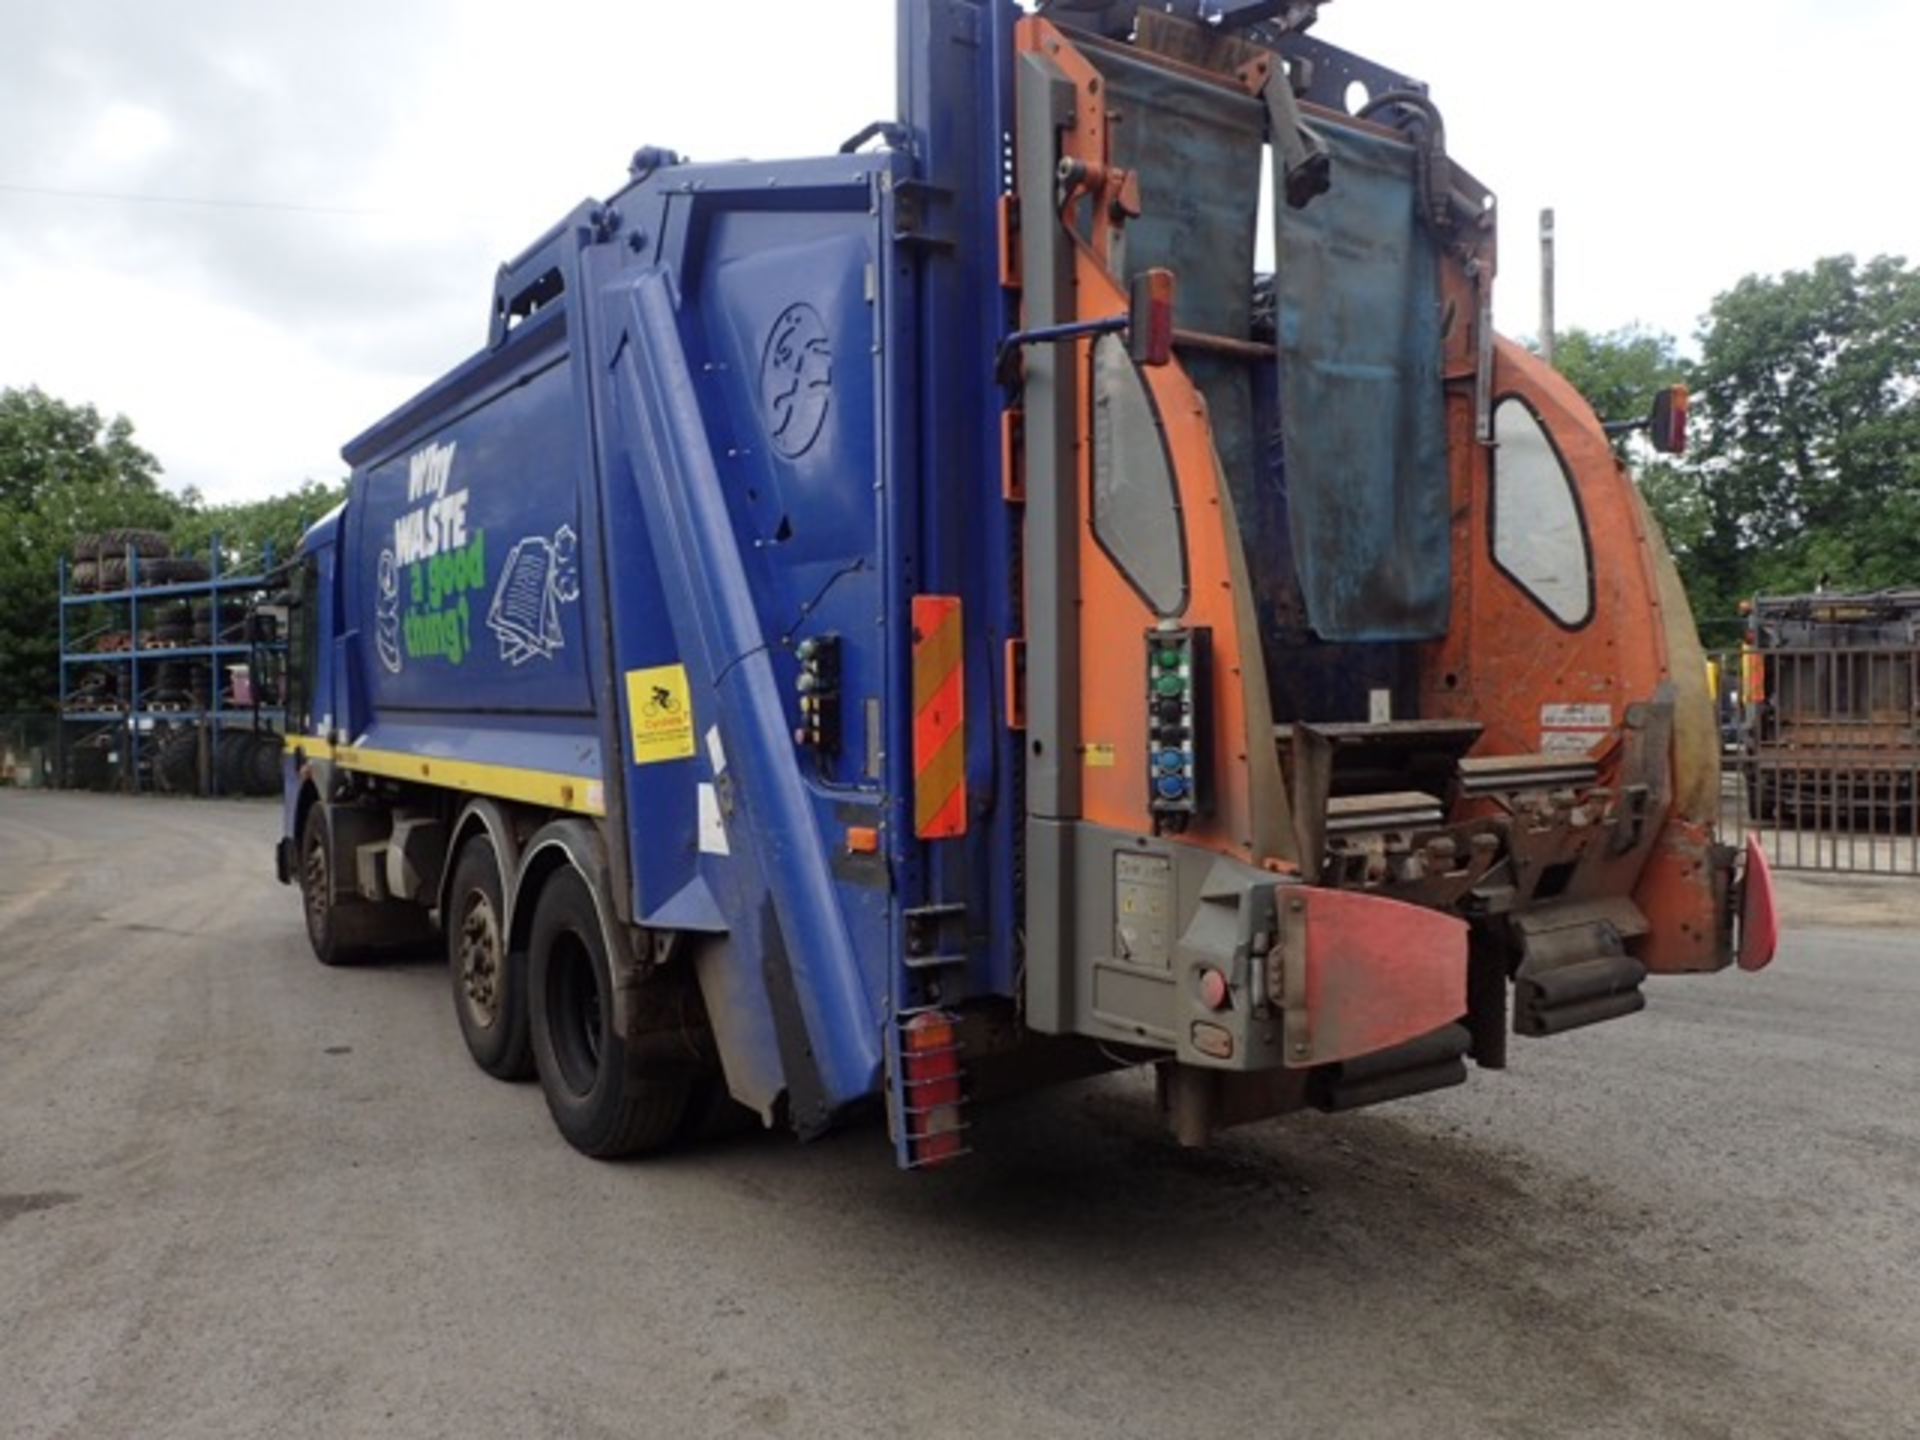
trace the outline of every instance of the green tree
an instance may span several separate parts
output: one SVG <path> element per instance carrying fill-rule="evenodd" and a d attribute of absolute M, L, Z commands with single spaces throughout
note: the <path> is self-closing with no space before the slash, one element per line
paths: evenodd
<path fill-rule="evenodd" d="M 0 712 L 46 710 L 58 692 L 58 565 L 78 536 L 112 527 L 168 529 L 180 515 L 181 503 L 159 486 L 160 463 L 134 441 L 133 425 L 121 415 L 105 420 L 92 405 L 66 403 L 32 387 L 0 390 Z"/>
<path fill-rule="evenodd" d="M 1701 356 L 1694 373 L 1700 441 L 1693 459 L 1705 508 L 1703 532 L 1693 557 L 1698 586 L 1728 606 L 1753 591 L 1807 591 L 1823 581 L 1836 590 L 1860 590 L 1920 582 L 1914 539 L 1920 535 L 1920 275 L 1901 258 L 1882 256 L 1862 264 L 1844 254 L 1777 277 L 1748 277 L 1715 299 L 1700 335 Z"/>
<path fill-rule="evenodd" d="M 345 498 L 346 481 L 330 483 L 308 480 L 297 490 L 263 500 L 207 505 L 194 496 L 190 510 L 172 530 L 178 551 L 207 557 L 217 543 L 222 574 L 256 574 L 291 557 L 305 529 Z"/>
<path fill-rule="evenodd" d="M 1638 420 L 1646 415 L 1657 390 L 1687 379 L 1687 368 L 1672 336 L 1634 326 L 1597 334 L 1577 327 L 1555 336 L 1555 368 L 1577 388 L 1604 421 Z"/>

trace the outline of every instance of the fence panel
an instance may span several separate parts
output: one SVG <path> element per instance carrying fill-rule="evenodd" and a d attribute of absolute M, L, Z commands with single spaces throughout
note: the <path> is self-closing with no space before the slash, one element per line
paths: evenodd
<path fill-rule="evenodd" d="M 1736 838 L 1755 835 L 1777 868 L 1899 875 L 1920 875 L 1920 729 L 1914 701 L 1920 696 L 1920 647 L 1909 644 L 1849 643 L 1849 631 L 1826 624 L 1802 627 L 1804 643 L 1764 643 L 1717 656 L 1722 747 L 1724 820 Z"/>
<path fill-rule="evenodd" d="M 0 713 L 0 787 L 43 788 L 57 784 L 58 768 L 57 746 L 58 722 L 50 715 Z"/>

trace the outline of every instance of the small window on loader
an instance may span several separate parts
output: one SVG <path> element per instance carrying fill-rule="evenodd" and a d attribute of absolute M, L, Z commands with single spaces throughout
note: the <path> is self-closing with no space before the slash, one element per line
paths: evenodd
<path fill-rule="evenodd" d="M 1111 334 L 1097 341 L 1094 352 L 1092 521 L 1097 540 L 1143 599 L 1164 619 L 1183 613 L 1189 600 L 1184 531 L 1174 473 L 1151 394 L 1124 342 Z"/>
<path fill-rule="evenodd" d="M 1495 449 L 1492 465 L 1492 547 L 1495 563 L 1560 624 L 1572 630 L 1590 620 L 1594 603 L 1589 541 L 1569 471 L 1536 413 L 1522 398 L 1510 395 L 1498 401 L 1494 413 Z"/>

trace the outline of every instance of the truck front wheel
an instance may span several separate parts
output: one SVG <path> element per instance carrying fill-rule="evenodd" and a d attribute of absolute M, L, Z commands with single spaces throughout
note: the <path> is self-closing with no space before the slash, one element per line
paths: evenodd
<path fill-rule="evenodd" d="M 508 953 L 502 883 L 496 849 L 490 839 L 480 834 L 462 847 L 452 876 L 445 927 L 454 1004 L 463 1036 L 474 1061 L 487 1073 L 503 1080 L 521 1080 L 534 1074 L 526 1006 L 526 976 Z"/>
<path fill-rule="evenodd" d="M 332 850 L 327 812 L 323 804 L 314 803 L 302 823 L 298 873 L 310 946 L 322 964 L 335 967 L 363 958 L 366 949 L 351 915 L 344 916 L 335 899 Z"/>
<path fill-rule="evenodd" d="M 675 1138 L 690 1099 L 691 1081 L 687 1075 L 646 1073 L 615 1028 L 614 986 L 607 945 L 588 883 L 576 870 L 563 869 L 539 893 L 530 929 L 529 976 L 532 1043 L 537 1073 L 557 1128 L 574 1148 L 594 1158 L 614 1158 L 659 1149 Z"/>

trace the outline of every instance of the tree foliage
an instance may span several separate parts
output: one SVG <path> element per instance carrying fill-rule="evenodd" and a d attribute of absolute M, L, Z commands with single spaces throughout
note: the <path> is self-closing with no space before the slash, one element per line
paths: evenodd
<path fill-rule="evenodd" d="M 1650 507 L 1666 531 L 1699 621 L 1720 639 L 1742 600 L 1756 593 L 1855 590 L 1920 583 L 1920 275 L 1899 258 L 1881 257 L 1863 264 L 1841 255 L 1777 277 L 1749 276 L 1715 299 L 1697 334 L 1698 359 L 1684 360 L 1670 338 L 1630 329 L 1597 336 L 1574 330 L 1556 344 L 1556 364 L 1604 418 L 1638 417 L 1655 389 L 1678 378 L 1689 385 L 1693 398 L 1690 453 L 1675 463 L 1634 447 L 1628 457 Z"/>
<path fill-rule="evenodd" d="M 74 536 L 113 527 L 168 528 L 180 513 L 180 502 L 159 486 L 160 463 L 133 440 L 133 427 L 123 416 L 105 420 L 92 405 L 66 403 L 32 388 L 0 390 L 0 712 L 45 710 L 57 688 L 59 560 L 70 552 Z"/>
<path fill-rule="evenodd" d="M 292 553 L 302 529 L 338 501 L 345 486 L 310 482 L 289 495 L 253 502 L 207 506 L 195 492 L 175 494 L 161 487 L 159 460 L 135 442 L 133 425 L 123 416 L 105 418 L 91 405 L 66 402 L 32 387 L 0 390 L 0 713 L 46 711 L 59 692 L 60 564 L 81 537 L 112 529 L 151 529 L 170 536 L 175 552 L 207 558 L 213 537 L 219 537 L 222 570 L 243 573 L 259 568 L 266 552 L 284 558 Z"/>
<path fill-rule="evenodd" d="M 1776 278 L 1748 277 L 1715 300 L 1700 338 L 1701 355 L 1695 371 L 1700 440 L 1694 461 L 1707 511 L 1706 530 L 1695 558 L 1703 588 L 1727 601 L 1755 591 L 1809 591 L 1822 582 L 1837 590 L 1865 590 L 1920 581 L 1914 539 L 1920 532 L 1920 275 L 1900 259 L 1882 256 L 1864 264 L 1842 255 Z"/>
<path fill-rule="evenodd" d="M 207 556 L 217 547 L 223 573 L 262 573 L 292 556 L 305 529 L 345 498 L 345 481 L 328 484 L 309 480 L 297 490 L 263 500 L 209 505 L 195 503 L 172 528 L 176 552 Z"/>
<path fill-rule="evenodd" d="M 1554 365 L 1581 393 L 1604 421 L 1633 420 L 1645 416 L 1656 390 L 1687 379 L 1687 370 L 1672 336 L 1634 326 L 1600 334 L 1577 328 L 1555 335 Z"/>

